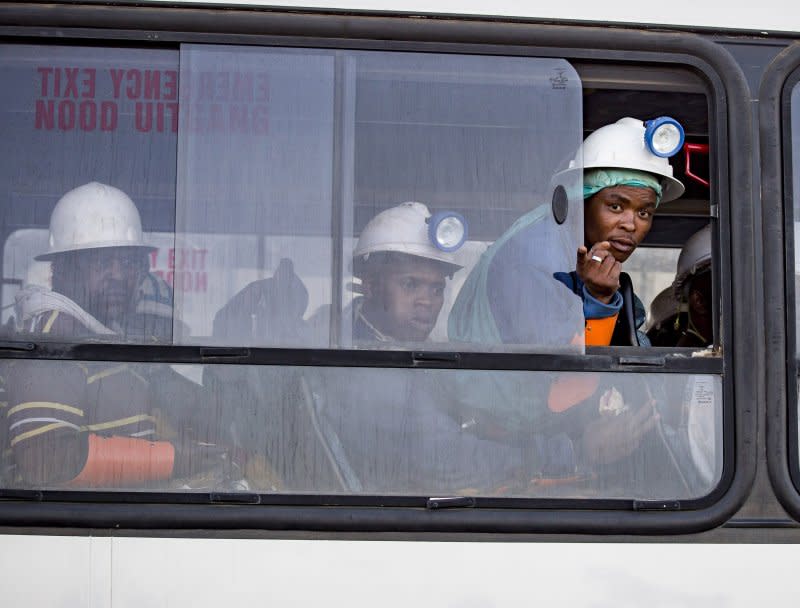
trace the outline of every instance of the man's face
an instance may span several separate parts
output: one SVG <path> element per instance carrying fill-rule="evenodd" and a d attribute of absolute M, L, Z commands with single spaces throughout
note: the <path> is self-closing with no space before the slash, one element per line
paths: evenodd
<path fill-rule="evenodd" d="M 602 189 L 586 201 L 584 211 L 584 220 L 586 244 L 590 247 L 598 242 L 609 241 L 611 253 L 618 262 L 626 261 L 650 230 L 656 206 L 656 195 L 652 189 L 632 186 L 616 186 Z"/>
<path fill-rule="evenodd" d="M 370 321 L 383 333 L 401 341 L 425 341 L 435 325 L 443 303 L 443 295 L 446 284 L 446 274 L 441 264 L 424 258 L 410 257 L 406 260 L 394 260 L 382 266 L 364 281 L 365 303 L 365 311 L 369 316 Z"/>
<path fill-rule="evenodd" d="M 114 247 L 75 252 L 75 277 L 83 286 L 82 302 L 87 310 L 105 324 L 115 321 L 121 323 L 133 304 L 138 286 L 146 270 L 147 261 L 141 249 L 126 247 Z"/>

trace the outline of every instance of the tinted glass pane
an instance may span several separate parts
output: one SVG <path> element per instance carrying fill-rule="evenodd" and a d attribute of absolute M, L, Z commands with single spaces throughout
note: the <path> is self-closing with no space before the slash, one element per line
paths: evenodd
<path fill-rule="evenodd" d="M 172 338 L 172 276 L 167 261 L 174 250 L 175 157 L 177 148 L 178 60 L 177 52 L 110 49 L 15 46 L 1 46 L 0 51 L 0 121 L 2 125 L 0 231 L 3 241 L 3 319 L 6 331 L 33 331 L 43 339 L 51 336 L 63 340 L 107 339 L 115 341 L 170 342 Z M 52 230 L 47 230 L 53 213 Z"/>
<path fill-rule="evenodd" d="M 345 142 L 344 165 L 345 256 L 341 338 L 344 345 L 371 348 L 425 342 L 437 343 L 435 348 L 521 350 L 582 349 L 583 321 L 578 299 L 553 274 L 575 268 L 575 251 L 582 238 L 582 205 L 580 159 L 566 173 L 567 162 L 574 157 L 582 136 L 581 85 L 575 70 L 564 60 L 413 54 L 360 53 L 349 55 L 345 64 L 345 133 L 352 133 L 353 143 Z M 437 236 L 433 228 L 441 218 L 447 231 Z M 554 213 L 554 197 L 563 216 Z"/>
<path fill-rule="evenodd" d="M 332 235 L 335 103 L 334 94 L 334 55 L 330 53 L 189 45 L 181 49 L 181 119 L 179 139 L 178 226 L 176 267 L 182 268 L 188 283 L 179 291 L 177 307 L 186 325 L 180 341 L 234 345 L 281 346 L 328 346 L 329 320 L 321 319 L 315 335 L 303 318 L 313 310 L 331 302 Z"/>
<path fill-rule="evenodd" d="M 695 375 L 619 374 L 258 367 L 224 365 L 204 367 L 40 361 L 19 361 L 5 365 L 9 407 L 4 426 L 10 448 L 6 470 L 6 487 L 108 487 L 180 490 L 219 489 L 273 492 L 547 497 L 694 498 L 711 491 L 721 472 L 721 383 L 719 377 Z"/>

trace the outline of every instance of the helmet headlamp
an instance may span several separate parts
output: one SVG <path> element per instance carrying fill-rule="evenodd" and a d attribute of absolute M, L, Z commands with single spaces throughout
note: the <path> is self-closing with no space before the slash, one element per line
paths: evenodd
<path fill-rule="evenodd" d="M 467 225 L 463 216 L 458 213 L 450 211 L 441 211 L 432 215 L 428 222 L 428 235 L 431 242 L 438 249 L 445 252 L 452 252 L 458 250 L 467 239 Z"/>
<path fill-rule="evenodd" d="M 666 158 L 673 156 L 682 148 L 685 138 L 684 129 L 678 121 L 668 116 L 662 116 L 646 122 L 644 139 L 649 150 L 655 155 L 659 157 Z"/>

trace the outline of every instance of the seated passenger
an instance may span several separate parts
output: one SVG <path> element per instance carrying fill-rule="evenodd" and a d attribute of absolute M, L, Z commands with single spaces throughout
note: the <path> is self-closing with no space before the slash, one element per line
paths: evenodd
<path fill-rule="evenodd" d="M 231 428 L 237 445 L 247 456 L 248 480 L 268 489 L 327 492 L 408 490 L 414 482 L 423 484 L 431 455 L 408 441 L 415 420 L 420 423 L 415 441 L 428 442 L 444 456 L 448 443 L 459 435 L 454 422 L 432 408 L 432 395 L 405 403 L 406 392 L 411 388 L 405 375 L 394 370 L 370 370 L 363 378 L 375 389 L 345 380 L 348 371 L 337 368 L 290 368 L 271 366 L 208 366 L 203 380 L 219 403 L 222 425 Z M 422 203 L 405 203 L 377 215 L 363 230 L 355 251 L 354 274 L 361 279 L 362 294 L 345 314 L 353 316 L 355 341 L 361 344 L 392 341 L 415 342 L 427 340 L 442 307 L 446 278 L 460 268 L 447 253 L 437 250 L 429 241 L 426 221 L 431 215 Z M 267 316 L 280 313 L 282 303 L 290 299 L 300 305 L 293 309 L 301 319 L 308 296 L 297 289 L 301 286 L 288 265 L 257 287 L 248 286 L 220 311 L 214 323 L 215 334 L 224 332 L 237 317 L 247 324 L 252 310 Z M 404 469 L 409 477 L 403 480 L 389 470 L 391 464 Z M 262 344 L 270 344 L 277 334 L 258 334 Z M 437 417 L 448 425 L 445 440 L 435 421 Z M 362 440 L 367 436 L 380 438 L 376 445 Z M 250 471 L 253 463 L 263 474 Z M 304 297 L 289 297 L 291 290 Z M 433 487 L 444 489 L 440 482 Z M 263 471 L 274 471 L 273 477 Z"/>
<path fill-rule="evenodd" d="M 679 198 L 685 188 L 675 177 L 667 159 L 650 152 L 645 141 L 645 124 L 629 117 L 594 131 L 583 143 L 579 156 L 583 159 L 584 245 L 578 246 L 575 267 L 549 275 L 541 270 L 543 256 L 559 244 L 549 204 L 540 207 L 521 218 L 486 251 L 465 282 L 450 313 L 448 332 L 451 340 L 488 344 L 515 344 L 565 346 L 577 337 L 573 333 L 575 313 L 563 298 L 565 288 L 582 310 L 586 345 L 647 345 L 647 338 L 638 330 L 645 318 L 644 307 L 634 294 L 628 277 L 621 267 L 648 234 L 658 204 Z M 459 404 L 453 408 L 460 420 L 471 421 L 474 434 L 505 437 L 506 442 L 519 442 L 538 433 L 543 445 L 555 444 L 562 470 L 584 470 L 596 475 L 596 486 L 609 487 L 620 480 L 638 484 L 637 491 L 656 479 L 648 467 L 669 460 L 661 457 L 655 432 L 660 420 L 648 388 L 621 376 L 563 372 L 547 383 L 541 395 L 524 392 L 524 378 L 477 387 L 467 376 L 453 391 Z M 626 407 L 613 416 L 599 415 L 613 395 L 620 395 Z"/>
<path fill-rule="evenodd" d="M 512 446 L 476 436 L 449 412 L 451 396 L 446 388 L 453 373 L 432 373 L 424 370 L 305 368 L 303 375 L 319 434 L 336 469 L 342 488 L 350 492 L 388 494 L 490 494 L 525 491 L 531 479 L 539 477 L 541 456 L 540 445 L 530 437 L 526 444 Z M 435 247 L 428 237 L 428 221 L 431 215 L 426 206 L 417 202 L 407 202 L 377 214 L 364 228 L 354 252 L 354 274 L 361 279 L 362 296 L 356 298 L 352 306 L 354 341 L 363 344 L 383 342 L 422 342 L 428 339 L 442 308 L 447 278 L 461 268 L 450 254 Z"/>
<path fill-rule="evenodd" d="M 194 422 L 195 407 L 202 411 L 202 397 L 197 386 L 161 366 L 151 374 L 148 367 L 124 363 L 29 361 L 15 361 L 8 375 L 7 434 L 13 457 L 15 482 L 24 486 L 131 487 L 191 476 L 224 462 L 225 454 L 219 447 L 195 441 L 193 436 L 203 424 Z M 52 262 L 52 291 L 42 287 L 24 293 L 19 300 L 19 326 L 25 333 L 58 337 L 68 341 L 135 337 L 142 341 L 163 339 L 171 323 L 171 291 L 148 273 L 148 252 L 154 249 L 143 242 L 139 213 L 130 198 L 117 188 L 93 182 L 70 191 L 59 200 L 51 215 L 49 250 L 36 258 Z M 160 420 L 175 428 L 168 442 L 161 434 Z M 159 405 L 165 415 L 159 419 Z"/>
<path fill-rule="evenodd" d="M 707 225 L 689 238 L 684 246 L 678 259 L 676 276 L 673 285 L 674 296 L 687 311 L 686 318 L 680 325 L 681 334 L 675 346 L 688 347 L 707 347 L 714 343 L 711 259 L 711 227 Z"/>
<path fill-rule="evenodd" d="M 116 188 L 93 182 L 68 192 L 60 200 L 51 217 L 49 251 L 36 257 L 37 263 L 48 262 L 51 267 L 49 281 L 52 288 L 30 282 L 15 297 L 16 330 L 66 337 L 98 336 L 105 335 L 137 342 L 170 342 L 173 322 L 172 290 L 163 280 L 149 272 L 148 254 L 156 248 L 141 243 L 141 224 L 138 212 L 129 197 Z"/>
<path fill-rule="evenodd" d="M 549 277 L 533 272 L 552 238 L 553 224 L 545 221 L 550 207 L 542 206 L 520 219 L 486 251 L 461 290 L 450 315 L 448 332 L 451 339 L 468 342 L 549 345 L 568 344 L 570 338 L 551 326 L 558 324 L 559 310 L 549 310 L 556 289 L 570 289 L 582 304 L 585 321 L 585 344 L 590 345 L 627 345 L 647 344 L 646 336 L 637 330 L 645 320 L 645 308 L 634 295 L 629 277 L 621 271 L 622 266 L 649 232 L 657 205 L 680 197 L 685 188 L 673 175 L 668 160 L 651 152 L 645 144 L 645 124 L 633 118 L 624 118 L 593 133 L 582 144 L 584 215 L 584 244 L 578 247 L 575 267 Z M 534 302 L 539 314 L 530 314 Z"/>
<path fill-rule="evenodd" d="M 363 295 L 356 298 L 352 304 L 353 336 L 355 343 L 384 342 L 422 342 L 427 340 L 436 323 L 443 304 L 446 279 L 462 268 L 454 260 L 452 254 L 439 249 L 432 244 L 428 234 L 428 224 L 431 214 L 424 204 L 417 202 L 406 202 L 378 214 L 367 224 L 360 236 L 354 254 L 353 270 L 356 277 L 360 278 Z"/>

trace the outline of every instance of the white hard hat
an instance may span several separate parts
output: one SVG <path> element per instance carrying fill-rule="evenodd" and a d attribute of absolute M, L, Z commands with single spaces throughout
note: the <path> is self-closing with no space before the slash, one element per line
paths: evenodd
<path fill-rule="evenodd" d="M 359 274 L 360 268 L 369 258 L 372 253 L 400 253 L 441 262 L 449 267 L 448 271 L 452 274 L 463 267 L 455 263 L 452 253 L 441 249 L 434 245 L 430 236 L 430 223 L 432 216 L 426 205 L 418 202 L 405 202 L 378 214 L 366 225 L 359 238 L 354 254 L 355 259 L 354 268 L 355 274 Z M 456 247 L 461 244 L 466 236 L 465 232 Z"/>
<path fill-rule="evenodd" d="M 711 265 L 711 227 L 709 223 L 691 236 L 686 242 L 678 258 L 676 276 L 672 286 L 675 297 L 681 300 L 683 288 L 691 277 L 703 271 Z"/>
<path fill-rule="evenodd" d="M 123 192 L 115 187 L 92 181 L 68 192 L 57 202 L 50 219 L 48 251 L 36 257 L 35 260 L 51 260 L 57 254 L 81 250 L 110 247 L 136 247 L 151 250 L 156 248 L 146 245 L 143 241 L 141 222 L 138 211 L 132 200 Z"/>
<path fill-rule="evenodd" d="M 654 154 L 648 146 L 645 136 L 647 129 L 644 122 L 634 118 L 626 117 L 598 129 L 587 137 L 581 145 L 579 155 L 568 164 L 570 169 L 581 167 L 585 170 L 596 168 L 606 168 L 629 169 L 647 172 L 661 177 L 662 194 L 660 202 L 662 203 L 678 199 L 686 190 L 681 182 L 673 177 L 673 170 L 667 158 Z"/>
<path fill-rule="evenodd" d="M 668 286 L 661 291 L 653 300 L 650 305 L 647 321 L 644 326 L 643 331 L 646 333 L 654 329 L 660 328 L 663 323 L 686 309 L 676 299 L 672 286 Z"/>

